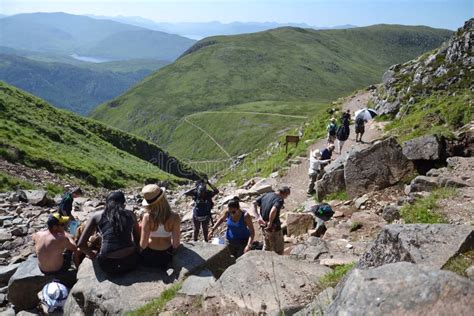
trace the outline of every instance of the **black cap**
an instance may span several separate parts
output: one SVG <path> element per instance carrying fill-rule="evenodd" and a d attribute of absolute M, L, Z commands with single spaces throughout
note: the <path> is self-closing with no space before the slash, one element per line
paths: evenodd
<path fill-rule="evenodd" d="M 107 197 L 106 200 L 107 204 L 109 202 L 115 202 L 123 204 L 125 204 L 126 200 L 124 195 L 123 192 L 119 191 L 113 191 L 115 192 L 111 192 Z"/>

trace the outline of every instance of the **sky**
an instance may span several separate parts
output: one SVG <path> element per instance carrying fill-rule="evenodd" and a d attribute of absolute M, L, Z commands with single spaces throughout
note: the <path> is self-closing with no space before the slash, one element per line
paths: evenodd
<path fill-rule="evenodd" d="M 455 29 L 462 26 L 463 22 L 474 16 L 474 0 L 321 0 L 161 0 L 13 0 L 0 0 L 0 14 L 10 15 L 19 13 L 38 12 L 65 12 L 73 14 L 89 14 L 111 16 L 139 16 L 159 22 L 199 22 L 218 21 L 226 23 L 237 21 L 247 22 L 252 21 L 256 22 L 305 23 L 315 26 L 332 26 L 349 24 L 361 26 L 383 23 L 413 25 L 424 25 L 441 28 Z"/>

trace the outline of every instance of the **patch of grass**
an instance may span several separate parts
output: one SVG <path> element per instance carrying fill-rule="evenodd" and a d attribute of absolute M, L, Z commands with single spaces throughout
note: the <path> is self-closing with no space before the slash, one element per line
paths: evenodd
<path fill-rule="evenodd" d="M 434 224 L 435 223 L 445 223 L 447 222 L 443 215 L 436 212 L 436 209 L 439 207 L 437 202 L 441 199 L 449 198 L 455 195 L 457 191 L 452 188 L 443 188 L 432 191 L 428 196 L 419 199 L 413 204 L 407 204 L 402 207 L 400 211 L 401 216 L 407 224 L 416 223 Z"/>
<path fill-rule="evenodd" d="M 0 171 L 0 192 L 5 192 L 14 191 L 22 189 L 27 190 L 35 189 L 35 185 L 33 183 L 14 177 L 11 176 L 7 174 L 2 171 Z"/>
<path fill-rule="evenodd" d="M 350 263 L 352 264 L 348 264 L 337 266 L 335 266 L 332 271 L 323 276 L 317 283 L 318 288 L 322 290 L 323 290 L 329 287 L 335 287 L 346 274 L 355 267 L 356 263 Z"/>
<path fill-rule="evenodd" d="M 445 270 L 451 271 L 461 276 L 466 277 L 467 277 L 465 270 L 474 264 L 474 250 L 470 250 L 470 251 L 465 252 L 458 255 L 450 259 L 449 260 L 443 267 L 444 271 Z"/>
<path fill-rule="evenodd" d="M 358 230 L 363 227 L 363 223 L 359 222 L 356 222 L 352 223 L 352 224 L 350 228 L 350 232 L 353 232 Z"/>
<path fill-rule="evenodd" d="M 60 195 L 64 193 L 65 191 L 64 187 L 52 183 L 48 183 L 42 188 L 47 191 L 50 196 L 54 197 L 54 196 L 59 194 Z"/>
<path fill-rule="evenodd" d="M 157 315 L 162 312 L 165 305 L 175 297 L 181 288 L 181 283 L 174 283 L 171 287 L 163 291 L 158 298 L 145 305 L 134 311 L 126 314 L 128 316 L 150 316 Z"/>
<path fill-rule="evenodd" d="M 349 197 L 346 191 L 340 191 L 338 192 L 332 193 L 327 195 L 324 199 L 324 201 L 330 201 L 335 200 L 344 201 L 349 200 Z"/>

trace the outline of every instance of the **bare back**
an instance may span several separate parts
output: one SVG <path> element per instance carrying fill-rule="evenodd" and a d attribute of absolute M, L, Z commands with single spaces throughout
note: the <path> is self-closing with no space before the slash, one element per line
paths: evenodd
<path fill-rule="evenodd" d="M 38 262 L 40 269 L 44 272 L 54 272 L 60 270 L 63 264 L 63 253 L 65 249 L 74 250 L 75 248 L 65 233 L 52 233 L 48 230 L 39 232 L 34 235 L 33 239 L 35 243 L 35 250 L 38 258 Z"/>

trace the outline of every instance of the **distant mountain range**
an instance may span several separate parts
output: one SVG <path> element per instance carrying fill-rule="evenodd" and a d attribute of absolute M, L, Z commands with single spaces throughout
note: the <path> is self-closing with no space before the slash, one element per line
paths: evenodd
<path fill-rule="evenodd" d="M 183 36 L 198 40 L 206 37 L 220 35 L 232 35 L 258 32 L 285 26 L 305 28 L 322 29 L 344 29 L 357 27 L 353 25 L 345 25 L 330 27 L 316 26 L 312 26 L 305 23 L 288 23 L 266 22 L 242 22 L 222 23 L 217 21 L 207 22 L 190 22 L 174 23 L 158 22 L 140 17 L 133 17 L 119 16 L 113 17 L 103 16 L 87 15 L 97 19 L 103 19 L 115 21 L 141 27 Z"/>
<path fill-rule="evenodd" d="M 5 17 L 0 20 L 0 37 L 2 46 L 29 51 L 67 55 L 76 54 L 82 56 L 98 57 L 113 60 L 124 60 L 141 58 L 173 61 L 187 49 L 194 44 L 193 40 L 180 36 L 113 21 L 93 19 L 89 17 L 60 13 L 29 13 Z"/>
<path fill-rule="evenodd" d="M 338 30 L 316 30 L 288 27 L 250 34 L 210 37 L 198 42 L 174 63 L 161 69 L 119 97 L 98 107 L 92 114 L 94 118 L 152 140 L 179 157 L 191 159 L 220 159 L 248 152 L 274 139 L 276 134 L 295 126 L 294 119 L 302 119 L 301 115 L 311 115 L 317 111 L 318 102 L 327 102 L 379 81 L 385 69 L 393 64 L 406 61 L 438 46 L 451 35 L 451 31 L 430 28 L 394 25 L 376 25 L 368 27 Z M 294 117 L 269 115 L 264 116 L 260 113 L 294 114 Z"/>

